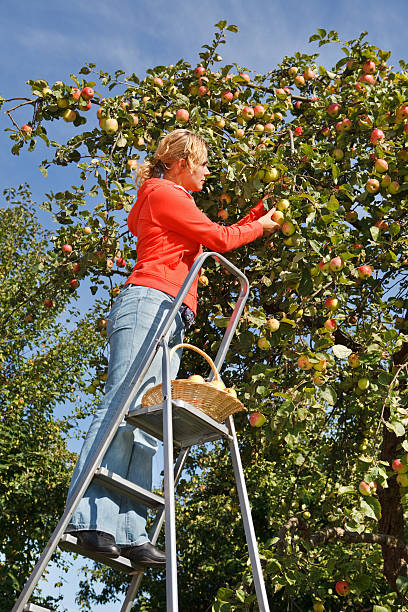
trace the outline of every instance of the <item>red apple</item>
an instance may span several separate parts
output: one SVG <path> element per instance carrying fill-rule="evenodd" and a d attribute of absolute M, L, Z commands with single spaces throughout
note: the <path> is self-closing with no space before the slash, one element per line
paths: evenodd
<path fill-rule="evenodd" d="M 324 328 L 328 331 L 332 333 L 333 332 L 337 329 L 337 323 L 334 319 L 330 318 L 331 319 L 326 320 L 324 324 Z"/>
<path fill-rule="evenodd" d="M 220 219 L 225 220 L 227 219 L 229 215 L 227 210 L 222 208 L 220 210 L 219 208 L 217 215 Z"/>
<path fill-rule="evenodd" d="M 231 102 L 234 98 L 234 94 L 230 91 L 224 91 L 221 95 L 221 97 L 222 101 L 226 103 Z"/>
<path fill-rule="evenodd" d="M 253 107 L 254 115 L 256 118 L 262 118 L 265 113 L 265 108 L 261 105 L 255 105 L 257 106 Z"/>
<path fill-rule="evenodd" d="M 339 300 L 335 297 L 330 297 L 325 300 L 325 307 L 329 309 L 329 310 L 333 312 L 337 310 L 339 306 Z"/>
<path fill-rule="evenodd" d="M 247 106 L 243 108 L 241 112 L 241 117 L 246 121 L 247 121 L 251 120 L 254 116 L 254 109 L 251 107 Z"/>
<path fill-rule="evenodd" d="M 372 492 L 370 484 L 365 481 L 361 481 L 359 485 L 359 492 L 364 496 L 369 496 L 373 493 Z"/>
<path fill-rule="evenodd" d="M 24 124 L 21 128 L 21 131 L 24 136 L 31 136 L 32 132 L 32 126 L 28 124 Z"/>
<path fill-rule="evenodd" d="M 379 173 L 383 173 L 388 171 L 388 164 L 386 160 L 379 158 L 378 157 L 375 161 L 375 171 Z"/>
<path fill-rule="evenodd" d="M 47 299 L 44 300 L 44 306 L 48 308 L 50 308 L 54 306 L 54 304 L 53 300 L 47 298 Z"/>
<path fill-rule="evenodd" d="M 61 247 L 64 252 L 69 254 L 70 253 L 72 252 L 72 246 L 69 244 L 65 244 Z"/>
<path fill-rule="evenodd" d="M 348 358 L 348 362 L 351 368 L 356 368 L 360 366 L 360 361 L 358 355 L 354 353 L 351 353 Z"/>
<path fill-rule="evenodd" d="M 195 76 L 199 77 L 205 74 L 206 73 L 206 69 L 204 67 L 200 65 L 201 66 L 197 66 L 194 71 Z"/>
<path fill-rule="evenodd" d="M 370 142 L 374 145 L 381 143 L 385 140 L 385 135 L 383 131 L 383 130 L 376 128 L 371 133 L 370 138 Z"/>
<path fill-rule="evenodd" d="M 370 85 L 374 85 L 375 83 L 375 79 L 373 75 L 364 73 L 360 76 L 359 82 L 366 83 Z"/>
<path fill-rule="evenodd" d="M 288 91 L 284 88 L 277 88 L 275 92 L 276 97 L 280 100 L 284 100 L 290 95 L 290 91 L 288 94 Z"/>
<path fill-rule="evenodd" d="M 77 289 L 79 286 L 79 281 L 77 279 L 73 279 L 70 281 L 70 285 L 72 289 Z"/>
<path fill-rule="evenodd" d="M 303 370 L 309 370 L 313 367 L 307 355 L 302 355 L 298 358 L 297 363 L 298 367 Z"/>
<path fill-rule="evenodd" d="M 302 75 L 298 75 L 294 78 L 294 82 L 295 84 L 298 88 L 302 88 L 305 84 L 305 77 Z"/>
<path fill-rule="evenodd" d="M 126 260 L 124 258 L 120 257 L 119 256 L 116 260 L 116 265 L 119 267 L 125 267 L 126 265 Z"/>
<path fill-rule="evenodd" d="M 340 111 L 340 105 L 336 103 L 333 103 L 329 105 L 327 109 L 327 113 L 332 117 L 337 117 Z"/>
<path fill-rule="evenodd" d="M 358 276 L 362 279 L 364 279 L 368 277 L 372 274 L 372 270 L 371 266 L 367 265 L 361 265 L 358 269 Z"/>
<path fill-rule="evenodd" d="M 293 134 L 294 132 L 294 135 L 298 136 L 302 135 L 303 131 L 303 127 L 301 126 L 299 126 L 295 128 Z"/>
<path fill-rule="evenodd" d="M 73 88 L 71 91 L 71 95 L 74 100 L 77 101 L 78 101 L 81 96 L 81 90 L 77 88 Z"/>
<path fill-rule="evenodd" d="M 315 78 L 315 74 L 313 70 L 309 67 L 303 72 L 304 79 L 307 80 L 312 80 Z"/>
<path fill-rule="evenodd" d="M 401 459 L 395 459 L 392 463 L 392 469 L 399 474 L 402 474 L 408 472 L 408 464 L 402 462 Z"/>
<path fill-rule="evenodd" d="M 282 224 L 281 229 L 282 233 L 286 236 L 290 236 L 294 234 L 295 232 L 295 227 L 293 223 L 289 221 L 287 221 Z"/>
<path fill-rule="evenodd" d="M 189 121 L 189 112 L 185 109 L 178 109 L 176 113 L 176 120 L 181 122 L 186 123 Z"/>
<path fill-rule="evenodd" d="M 262 413 L 256 412 L 250 414 L 249 419 L 250 425 L 256 427 L 260 427 L 266 422 L 266 418 L 265 417 Z"/>
<path fill-rule="evenodd" d="M 338 595 L 343 596 L 344 596 L 348 595 L 350 591 L 350 587 L 348 582 L 343 580 L 342 581 L 338 581 L 335 586 L 336 591 Z"/>
<path fill-rule="evenodd" d="M 242 79 L 243 80 L 247 82 L 250 82 L 250 77 L 249 75 L 245 73 L 242 73 L 239 75 Z"/>
<path fill-rule="evenodd" d="M 82 89 L 81 94 L 80 94 L 83 99 L 88 101 L 92 99 L 94 96 L 94 92 L 93 88 L 89 87 L 84 87 L 86 88 Z"/>
<path fill-rule="evenodd" d="M 374 74 L 376 70 L 376 64 L 371 60 L 367 60 L 363 65 L 363 67 L 362 68 L 364 73 L 369 74 Z"/>
<path fill-rule="evenodd" d="M 371 194 L 375 194 L 379 191 L 380 187 L 380 182 L 376 179 L 369 179 L 366 184 L 366 191 Z"/>
<path fill-rule="evenodd" d="M 329 263 L 329 267 L 331 271 L 336 272 L 341 270 L 344 264 L 343 260 L 338 256 L 333 258 L 332 258 Z"/>
<path fill-rule="evenodd" d="M 336 147 L 333 151 L 332 155 L 336 161 L 339 161 L 344 158 L 344 153 L 342 149 Z"/>

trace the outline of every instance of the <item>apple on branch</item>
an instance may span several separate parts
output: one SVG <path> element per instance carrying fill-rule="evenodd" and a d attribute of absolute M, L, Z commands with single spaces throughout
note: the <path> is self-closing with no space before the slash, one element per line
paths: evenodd
<path fill-rule="evenodd" d="M 263 414 L 258 412 L 255 412 L 250 414 L 249 419 L 250 425 L 254 427 L 260 427 L 266 422 L 266 418 Z"/>

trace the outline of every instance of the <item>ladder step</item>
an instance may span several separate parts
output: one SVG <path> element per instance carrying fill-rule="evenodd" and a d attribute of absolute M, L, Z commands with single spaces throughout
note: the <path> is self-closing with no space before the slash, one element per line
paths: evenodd
<path fill-rule="evenodd" d="M 29 603 L 25 605 L 23 609 L 24 612 L 52 612 L 50 609 L 39 606 L 35 604 Z"/>
<path fill-rule="evenodd" d="M 121 556 L 115 559 L 109 558 L 100 554 L 94 554 L 90 553 L 77 544 L 77 538 L 69 534 L 64 534 L 59 543 L 59 547 L 63 550 L 76 553 L 100 563 L 102 563 L 115 569 L 131 575 L 143 573 L 143 570 L 132 564 L 130 560 Z M 38 611 L 43 610 L 39 608 Z"/>
<path fill-rule="evenodd" d="M 140 502 L 149 507 L 154 508 L 160 508 L 164 507 L 164 497 L 151 492 L 127 480 L 115 473 L 101 467 L 96 470 L 94 478 L 102 483 L 107 487 L 119 492 L 123 495 L 138 502 Z"/>
<path fill-rule="evenodd" d="M 222 438 L 231 439 L 228 428 L 205 414 L 205 413 L 188 403 L 181 400 L 175 400 L 172 402 L 173 408 L 173 437 L 174 445 L 180 448 L 187 447 L 212 441 Z M 131 409 L 126 417 L 126 421 L 159 439 L 163 441 L 163 403 L 152 406 Z"/>

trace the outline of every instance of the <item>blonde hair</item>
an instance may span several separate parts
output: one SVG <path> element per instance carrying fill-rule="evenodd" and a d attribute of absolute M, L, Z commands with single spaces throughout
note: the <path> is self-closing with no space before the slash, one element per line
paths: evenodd
<path fill-rule="evenodd" d="M 204 162 L 207 158 L 207 145 L 204 139 L 196 134 L 186 129 L 176 129 L 165 136 L 160 140 L 157 148 L 152 158 L 146 159 L 138 168 L 136 174 L 136 183 L 140 186 L 148 179 L 162 176 L 162 174 L 168 170 L 173 162 L 182 159 L 186 160 L 188 165 L 191 170 L 198 165 Z"/>

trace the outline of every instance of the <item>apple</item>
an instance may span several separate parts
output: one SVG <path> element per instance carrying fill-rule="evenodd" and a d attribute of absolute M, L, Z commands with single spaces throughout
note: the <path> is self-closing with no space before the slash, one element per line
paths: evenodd
<path fill-rule="evenodd" d="M 363 391 L 368 389 L 370 385 L 370 382 L 368 378 L 364 377 L 363 377 L 359 379 L 357 383 L 358 388 Z"/>
<path fill-rule="evenodd" d="M 221 98 L 224 103 L 226 103 L 231 102 L 234 98 L 234 94 L 230 91 L 225 91 L 221 94 Z"/>
<path fill-rule="evenodd" d="M 404 104 L 397 109 L 396 114 L 396 120 L 399 122 L 408 119 L 408 105 Z"/>
<path fill-rule="evenodd" d="M 350 591 L 350 587 L 348 582 L 343 580 L 336 582 L 335 589 L 338 595 L 343 596 L 344 596 L 348 595 Z"/>
<path fill-rule="evenodd" d="M 264 131 L 264 125 L 260 124 L 256 124 L 254 127 L 254 132 L 258 134 L 262 134 Z"/>
<path fill-rule="evenodd" d="M 274 182 L 278 180 L 280 176 L 280 173 L 278 169 L 274 167 L 271 168 L 265 171 L 264 177 L 264 181 L 268 183 L 270 182 Z"/>
<path fill-rule="evenodd" d="M 69 108 L 65 110 L 62 115 L 64 121 L 68 122 L 72 122 L 76 119 L 77 115 L 77 114 L 73 109 L 69 109 Z"/>
<path fill-rule="evenodd" d="M 408 464 L 402 462 L 401 459 L 395 459 L 392 463 L 392 469 L 399 474 L 402 474 L 408 472 Z"/>
<path fill-rule="evenodd" d="M 253 107 L 254 112 L 254 116 L 257 118 L 261 118 L 264 116 L 265 112 L 265 108 L 261 105 L 255 105 L 257 106 Z"/>
<path fill-rule="evenodd" d="M 68 107 L 69 105 L 69 99 L 67 98 L 57 98 L 57 105 L 60 109 L 64 109 Z"/>
<path fill-rule="evenodd" d="M 137 115 L 133 113 L 129 113 L 128 116 L 128 120 L 132 127 L 138 125 L 139 121 L 138 117 Z M 163 117 L 165 114 L 164 112 Z"/>
<path fill-rule="evenodd" d="M 227 210 L 222 208 L 220 210 L 219 208 L 217 215 L 220 219 L 225 220 L 227 219 L 229 215 Z"/>
<path fill-rule="evenodd" d="M 162 79 L 158 77 L 154 77 L 153 79 L 153 83 L 159 87 L 163 87 L 163 83 Z"/>
<path fill-rule="evenodd" d="M 76 279 L 72 279 L 70 282 L 70 284 L 71 288 L 75 290 L 76 289 L 79 287 L 79 281 Z"/>
<path fill-rule="evenodd" d="M 78 101 L 81 96 L 81 90 L 77 88 L 73 88 L 71 91 L 71 97 L 76 101 Z"/>
<path fill-rule="evenodd" d="M 119 127 L 118 122 L 115 118 L 106 118 L 102 119 L 102 125 L 101 125 L 103 132 L 104 130 L 107 134 L 112 135 L 117 131 Z"/>
<path fill-rule="evenodd" d="M 295 232 L 295 228 L 294 224 L 290 221 L 287 221 L 282 224 L 281 229 L 282 233 L 286 236 L 290 236 L 294 234 Z"/>
<path fill-rule="evenodd" d="M 110 292 L 111 297 L 116 297 L 118 296 L 120 292 L 120 288 L 118 287 L 113 287 Z"/>
<path fill-rule="evenodd" d="M 360 366 L 360 361 L 358 355 L 354 353 L 351 353 L 348 358 L 348 362 L 351 368 L 356 368 Z"/>
<path fill-rule="evenodd" d="M 213 380 L 209 383 L 208 384 L 217 389 L 223 391 L 225 391 L 226 388 L 224 383 L 220 380 Z"/>
<path fill-rule="evenodd" d="M 376 145 L 382 143 L 385 139 L 385 134 L 382 129 L 375 128 L 377 129 L 372 130 L 370 137 L 370 142 L 374 145 Z"/>
<path fill-rule="evenodd" d="M 124 258 L 120 257 L 119 256 L 116 260 L 116 265 L 119 267 L 125 267 L 126 265 L 126 260 Z"/>
<path fill-rule="evenodd" d="M 232 199 L 229 193 L 222 193 L 219 198 L 222 203 L 228 205 L 231 203 Z"/>
<path fill-rule="evenodd" d="M 271 217 L 273 221 L 277 223 L 281 226 L 283 225 L 284 221 L 284 215 L 282 211 L 276 210 L 275 211 Z"/>
<path fill-rule="evenodd" d="M 243 108 L 241 112 L 241 117 L 246 121 L 247 121 L 251 120 L 254 116 L 254 110 L 252 107 L 248 106 L 247 106 Z"/>
<path fill-rule="evenodd" d="M 313 611 L 316 612 L 324 612 L 325 609 L 323 603 L 319 601 L 315 601 L 313 605 Z"/>
<path fill-rule="evenodd" d="M 217 117 L 215 121 L 214 120 L 214 125 L 219 129 L 224 129 L 226 123 L 225 119 L 221 117 Z"/>
<path fill-rule="evenodd" d="M 330 318 L 331 319 L 326 320 L 324 324 L 324 328 L 331 333 L 335 331 L 337 328 L 337 323 L 334 319 Z"/>
<path fill-rule="evenodd" d="M 295 84 L 298 88 L 302 88 L 305 84 L 305 77 L 302 75 L 298 75 L 294 78 L 294 82 Z"/>
<path fill-rule="evenodd" d="M 21 128 L 21 131 L 24 136 L 31 136 L 32 132 L 32 126 L 28 124 L 24 124 Z"/>
<path fill-rule="evenodd" d="M 282 199 L 278 201 L 276 205 L 276 209 L 283 212 L 289 209 L 290 205 L 290 201 L 287 199 Z"/>
<path fill-rule="evenodd" d="M 371 275 L 373 270 L 372 270 L 371 266 L 364 264 L 365 265 L 361 265 L 358 269 L 358 274 L 359 278 L 364 279 L 370 276 Z"/>
<path fill-rule="evenodd" d="M 188 380 L 191 382 L 195 383 L 199 383 L 201 384 L 206 382 L 204 378 L 200 375 L 194 374 L 190 376 L 189 375 Z"/>
<path fill-rule="evenodd" d="M 375 227 L 379 228 L 382 231 L 386 231 L 389 229 L 389 225 L 383 218 L 375 223 Z"/>
<path fill-rule="evenodd" d="M 351 223 L 355 222 L 358 218 L 358 214 L 357 211 L 353 210 L 349 211 L 347 211 L 345 215 L 345 219 L 350 223 Z"/>
<path fill-rule="evenodd" d="M 325 307 L 329 309 L 329 310 L 333 312 L 337 310 L 339 306 L 339 300 L 335 297 L 330 297 L 325 300 Z"/>
<path fill-rule="evenodd" d="M 241 128 L 237 128 L 235 132 L 235 136 L 240 139 L 244 137 L 245 133 L 245 131 Z"/>
<path fill-rule="evenodd" d="M 397 181 L 393 181 L 389 184 L 388 189 L 389 193 L 393 195 L 398 193 L 400 189 L 400 185 Z"/>
<path fill-rule="evenodd" d="M 388 164 L 386 160 L 379 158 L 378 157 L 375 161 L 375 165 L 374 167 L 376 172 L 381 173 L 387 172 L 388 170 Z"/>
<path fill-rule="evenodd" d="M 258 339 L 257 344 L 257 346 L 262 350 L 269 350 L 270 348 L 270 343 L 268 339 L 266 337 L 262 336 Z"/>
<path fill-rule="evenodd" d="M 313 70 L 309 67 L 303 72 L 304 79 L 307 80 L 312 80 L 315 78 L 315 74 Z"/>
<path fill-rule="evenodd" d="M 294 135 L 298 136 L 302 135 L 303 131 L 303 127 L 301 126 L 299 126 L 295 128 L 293 134 L 294 132 Z"/>
<path fill-rule="evenodd" d="M 375 194 L 379 191 L 380 187 L 380 182 L 376 179 L 369 179 L 366 184 L 366 191 L 371 194 Z"/>
<path fill-rule="evenodd" d="M 327 111 L 330 117 L 336 118 L 340 111 L 340 105 L 336 103 L 333 103 L 328 106 Z"/>
<path fill-rule="evenodd" d="M 293 78 L 298 74 L 298 67 L 294 66 L 293 66 L 288 69 L 288 75 Z"/>
<path fill-rule="evenodd" d="M 333 151 L 332 155 L 336 161 L 339 161 L 344 158 L 344 153 L 342 149 L 336 147 Z"/>
<path fill-rule="evenodd" d="M 397 475 L 396 480 L 402 487 L 408 487 L 408 475 L 405 473 L 401 473 Z"/>
<path fill-rule="evenodd" d="M 318 386 L 322 386 L 325 382 L 325 377 L 321 375 L 321 373 L 316 371 L 316 372 L 313 373 L 313 382 Z"/>
<path fill-rule="evenodd" d="M 203 274 L 199 276 L 198 280 L 198 284 L 202 287 L 208 286 L 209 282 L 209 280 L 207 276 Z"/>
<path fill-rule="evenodd" d="M 327 360 L 323 359 L 322 361 L 322 359 L 317 362 L 318 363 L 313 363 L 312 366 L 316 371 L 321 372 L 325 372 L 327 368 Z"/>
<path fill-rule="evenodd" d="M 72 268 L 72 270 L 76 275 L 80 270 L 81 266 L 79 262 L 78 262 L 74 264 Z"/>
<path fill-rule="evenodd" d="M 78 108 L 83 111 L 87 111 L 91 109 L 92 104 L 90 101 L 82 100 L 81 102 L 81 99 L 78 103 Z"/>
<path fill-rule="evenodd" d="M 54 305 L 54 301 L 48 298 L 44 300 L 44 306 L 48 308 L 52 308 Z"/>
<path fill-rule="evenodd" d="M 256 412 L 255 413 L 251 413 L 249 417 L 249 422 L 251 426 L 256 427 L 260 427 L 266 422 L 266 418 L 265 417 L 262 413 Z"/>
<path fill-rule="evenodd" d="M 195 76 L 199 77 L 204 75 L 206 73 L 206 69 L 202 66 L 200 65 L 196 67 L 194 71 Z"/>
<path fill-rule="evenodd" d="M 183 123 L 187 123 L 189 120 L 189 112 L 185 109 L 178 109 L 176 113 L 176 120 Z"/>
<path fill-rule="evenodd" d="M 319 264 L 320 271 L 325 273 L 329 271 L 330 267 L 330 262 L 328 261 L 321 260 Z"/>
<path fill-rule="evenodd" d="M 360 76 L 359 81 L 362 83 L 366 83 L 370 85 L 374 85 L 375 83 L 375 79 L 373 75 L 364 73 Z"/>
<path fill-rule="evenodd" d="M 233 388 L 226 388 L 225 391 L 234 398 L 237 399 L 237 393 L 235 389 Z"/>
<path fill-rule="evenodd" d="M 275 131 L 275 127 L 271 122 L 270 124 L 269 122 L 265 124 L 264 129 L 265 133 L 270 134 L 274 132 Z"/>
<path fill-rule="evenodd" d="M 107 320 L 104 318 L 100 318 L 98 321 L 98 325 L 101 329 L 105 329 L 107 326 Z"/>
<path fill-rule="evenodd" d="M 279 329 L 280 325 L 280 321 L 272 317 L 267 320 L 267 324 L 266 324 L 270 332 L 275 332 Z"/>
<path fill-rule="evenodd" d="M 307 355 L 302 355 L 298 358 L 297 363 L 298 367 L 303 370 L 309 370 L 313 367 Z"/>
<path fill-rule="evenodd" d="M 138 165 L 138 160 L 134 159 L 128 159 L 126 163 L 127 167 L 129 171 L 133 171 L 137 169 Z"/>
<path fill-rule="evenodd" d="M 89 87 L 84 87 L 86 88 L 82 89 L 81 94 L 80 94 L 83 99 L 88 101 L 92 99 L 94 96 L 94 92 L 93 88 Z"/>
<path fill-rule="evenodd" d="M 330 136 L 331 132 L 330 128 L 327 126 L 325 127 L 321 130 L 322 135 L 326 137 Z"/>
<path fill-rule="evenodd" d="M 206 95 L 209 91 L 208 87 L 202 85 L 198 88 L 198 92 L 197 92 L 199 96 L 203 96 Z"/>
<path fill-rule="evenodd" d="M 329 267 L 331 271 L 336 272 L 341 270 L 344 264 L 343 260 L 338 256 L 333 258 L 332 258 L 329 263 Z"/>
<path fill-rule="evenodd" d="M 275 90 L 275 94 L 278 99 L 280 100 L 284 100 L 290 95 L 290 91 L 285 88 L 279 88 Z"/>
<path fill-rule="evenodd" d="M 65 244 L 61 247 L 64 252 L 69 254 L 70 253 L 72 252 L 72 246 L 69 244 Z"/>
<path fill-rule="evenodd" d="M 361 481 L 358 488 L 359 488 L 359 492 L 364 496 L 369 496 L 373 493 L 372 492 L 370 484 L 365 481 Z"/>
<path fill-rule="evenodd" d="M 376 66 L 375 62 L 371 60 L 367 60 L 363 65 L 362 68 L 363 72 L 367 74 L 374 74 L 376 70 Z"/>

